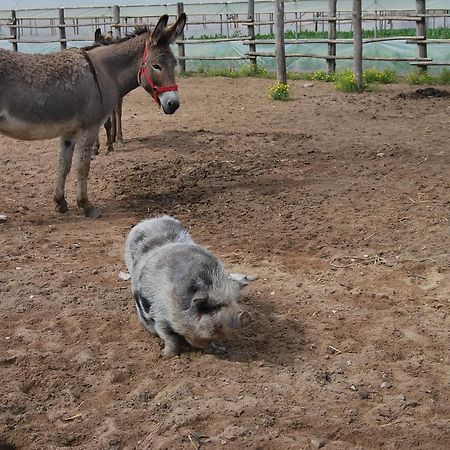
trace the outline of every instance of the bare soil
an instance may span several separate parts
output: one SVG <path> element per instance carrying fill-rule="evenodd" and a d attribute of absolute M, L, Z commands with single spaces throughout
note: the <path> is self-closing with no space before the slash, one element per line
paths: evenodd
<path fill-rule="evenodd" d="M 124 101 L 124 145 L 108 156 L 102 153 L 92 161 L 90 196 L 104 214 L 99 220 L 86 219 L 75 206 L 74 174 L 66 186 L 70 211 L 62 216 L 54 212 L 51 198 L 56 174 L 56 141 L 22 142 L 0 137 L 0 212 L 8 216 L 0 226 L 0 448 L 23 449 L 315 449 L 445 449 L 450 447 L 449 280 L 450 98 L 399 98 L 399 94 L 414 91 L 409 86 L 387 86 L 365 94 L 342 94 L 326 83 L 307 87 L 301 81 L 292 83 L 293 101 L 273 102 L 265 95 L 270 79 L 181 78 L 182 107 L 172 116 L 164 116 L 141 89 L 132 93 Z M 218 255 L 230 270 L 259 275 L 242 300 L 254 317 L 254 324 L 224 344 L 227 350 L 191 351 L 171 360 L 160 357 L 161 341 L 144 330 L 136 319 L 129 283 L 119 280 L 127 231 L 141 219 L 165 213 L 178 217 L 190 230 L 195 239 Z"/>

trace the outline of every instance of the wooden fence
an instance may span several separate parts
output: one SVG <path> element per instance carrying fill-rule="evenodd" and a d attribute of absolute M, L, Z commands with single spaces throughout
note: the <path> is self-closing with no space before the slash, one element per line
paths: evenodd
<path fill-rule="evenodd" d="M 429 66 L 450 66 L 450 62 L 436 62 L 427 56 L 427 44 L 450 44 L 450 39 L 427 39 L 426 18 L 450 18 L 449 11 L 428 13 L 425 0 L 416 0 L 416 10 L 413 15 L 361 13 L 361 0 L 353 0 L 353 11 L 343 15 L 336 12 L 336 0 L 328 0 L 328 13 L 312 13 L 312 17 L 305 17 L 302 13 L 284 13 L 284 0 L 274 0 L 274 13 L 264 14 L 269 18 L 265 19 L 261 14 L 255 14 L 255 0 L 248 0 L 247 16 L 220 14 L 203 16 L 196 14 L 188 18 L 188 26 L 219 24 L 222 31 L 224 27 L 237 26 L 243 27 L 248 31 L 245 35 L 222 37 L 211 39 L 185 39 L 183 35 L 177 43 L 179 64 L 182 71 L 186 70 L 186 61 L 247 60 L 256 67 L 259 58 L 277 58 L 278 77 L 284 79 L 283 75 L 286 71 L 286 58 L 316 58 L 326 60 L 329 73 L 336 71 L 336 60 L 354 60 L 355 71 L 362 66 L 362 61 L 405 61 L 424 70 Z M 62 7 L 58 11 L 58 19 L 52 19 L 49 24 L 38 24 L 39 18 L 34 19 L 35 24 L 27 24 L 17 18 L 16 11 L 12 10 L 7 28 L 11 31 L 9 35 L 0 35 L 0 40 L 6 40 L 10 42 L 14 51 L 18 51 L 18 44 L 59 42 L 61 50 L 67 48 L 67 42 L 85 41 L 85 38 L 67 37 L 66 29 L 76 30 L 82 27 L 111 27 L 115 36 L 121 36 L 123 31 L 133 27 L 129 17 L 122 17 L 119 6 L 113 6 L 110 20 L 94 18 L 70 18 L 69 24 L 65 17 L 65 11 Z M 361 24 L 372 21 L 376 23 L 398 21 L 414 23 L 416 28 L 416 34 L 412 36 L 361 38 Z M 375 42 L 397 41 L 404 41 L 417 46 L 417 57 L 393 57 L 387 56 L 365 57 L 363 50 L 364 45 Z M 239 42 L 247 48 L 242 56 L 189 56 L 189 47 L 193 45 L 225 42 Z M 325 39 L 284 39 L 284 26 L 294 26 L 296 30 L 304 24 L 315 24 L 315 29 L 326 29 L 329 36 Z M 285 44 L 307 44 L 318 43 L 327 44 L 327 54 L 307 53 L 285 53 Z M 24 29 L 50 28 L 52 36 L 44 40 L 25 38 Z M 354 34 L 353 39 L 336 39 L 339 25 L 351 23 Z M 270 31 L 274 31 L 276 39 L 256 39 L 257 29 L 263 26 L 270 27 Z M 338 45 L 354 45 L 354 56 L 339 56 L 336 50 Z M 134 18 L 135 24 L 144 21 L 156 21 L 157 15 L 144 17 L 139 21 Z M 275 46 L 275 51 L 269 52 L 260 49 L 268 45 Z M 177 3 L 177 13 L 184 11 L 186 6 L 182 3 Z"/>

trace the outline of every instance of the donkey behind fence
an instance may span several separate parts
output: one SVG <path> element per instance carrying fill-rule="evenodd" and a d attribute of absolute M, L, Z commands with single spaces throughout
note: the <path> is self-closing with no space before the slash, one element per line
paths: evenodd
<path fill-rule="evenodd" d="M 0 49 L 0 132 L 15 139 L 38 140 L 61 137 L 58 161 L 58 170 L 54 198 L 56 210 L 62 213 L 68 210 L 64 192 L 66 178 L 70 170 L 74 152 L 77 175 L 77 203 L 88 217 L 98 218 L 101 213 L 88 199 L 87 184 L 90 167 L 92 148 L 101 127 L 121 98 L 140 85 L 149 93 L 166 114 L 172 114 L 180 107 L 175 80 L 176 60 L 169 46 L 180 36 L 186 22 L 186 16 L 183 12 L 172 26 L 167 26 L 168 16 L 163 15 L 151 33 L 147 27 L 141 27 L 132 34 L 108 46 L 99 46 L 88 51 L 77 49 L 46 55 L 27 55 Z"/>
<path fill-rule="evenodd" d="M 107 140 L 107 147 L 106 154 L 114 150 L 114 143 L 123 144 L 122 125 L 122 108 L 123 100 L 121 97 L 116 106 L 104 124 Z M 95 45 L 111 45 L 114 41 L 113 35 L 111 31 L 103 35 L 100 28 L 97 28 L 94 35 L 94 39 Z M 98 135 L 96 141 L 93 147 L 93 155 L 99 155 L 100 143 Z"/>

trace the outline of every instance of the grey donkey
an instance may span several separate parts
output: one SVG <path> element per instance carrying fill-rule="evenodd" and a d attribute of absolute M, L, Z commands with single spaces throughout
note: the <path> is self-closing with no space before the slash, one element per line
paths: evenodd
<path fill-rule="evenodd" d="M 34 140 L 61 138 L 58 159 L 58 171 L 54 199 L 57 211 L 64 213 L 69 209 L 65 198 L 65 184 L 74 156 L 77 170 L 77 205 L 84 210 L 86 217 L 100 217 L 100 212 L 88 199 L 87 188 L 92 148 L 99 130 L 121 98 L 140 85 L 147 91 L 166 114 L 173 114 L 180 105 L 175 78 L 176 60 L 170 47 L 181 34 L 186 22 L 186 16 L 183 12 L 174 24 L 167 26 L 168 16 L 163 14 L 151 32 L 147 27 L 138 28 L 134 33 L 107 46 L 97 46 L 89 50 L 75 49 L 44 55 L 23 54 L 0 49 L 0 132 L 15 139 Z"/>
<path fill-rule="evenodd" d="M 168 215 L 141 222 L 130 231 L 126 242 L 125 261 L 131 276 L 132 289 L 137 315 L 140 322 L 148 331 L 159 336 L 164 342 L 163 356 L 173 356 L 179 354 L 181 344 L 185 341 L 195 348 L 205 348 L 214 341 L 226 338 L 233 331 L 251 322 L 251 316 L 239 303 L 242 288 L 257 277 L 226 273 L 221 261 L 204 248 L 194 243 L 191 236 L 178 220 Z"/>

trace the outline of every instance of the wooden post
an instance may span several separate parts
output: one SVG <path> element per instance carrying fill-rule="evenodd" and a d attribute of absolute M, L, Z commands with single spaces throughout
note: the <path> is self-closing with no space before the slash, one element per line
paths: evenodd
<path fill-rule="evenodd" d="M 362 9 L 361 0 L 353 0 L 353 12 L 352 16 L 353 28 L 353 70 L 356 80 L 357 88 L 361 91 L 363 86 L 362 69 L 362 56 L 363 52 L 362 33 Z"/>
<path fill-rule="evenodd" d="M 286 84 L 287 82 L 286 62 L 285 51 L 284 28 L 284 0 L 275 0 L 275 48 L 277 68 L 277 80 L 282 83 Z"/>
<path fill-rule="evenodd" d="M 60 8 L 58 9 L 59 23 L 59 30 L 60 44 L 60 48 L 61 50 L 65 50 L 67 48 L 66 33 L 65 25 L 64 8 Z"/>
<path fill-rule="evenodd" d="M 336 32 L 336 22 L 337 0 L 329 0 L 329 17 L 333 19 L 329 20 L 328 37 L 329 40 L 336 40 L 337 33 Z M 336 68 L 336 59 L 332 58 L 327 59 L 328 73 L 331 74 L 335 72 Z M 336 56 L 336 43 L 328 43 L 328 56 Z"/>
<path fill-rule="evenodd" d="M 13 48 L 13 51 L 17 52 L 18 50 L 18 45 L 17 40 L 18 32 L 16 27 L 17 23 L 16 12 L 15 10 L 11 10 L 11 23 L 9 23 L 13 26 L 10 28 L 10 34 L 13 40 L 12 44 Z"/>
<path fill-rule="evenodd" d="M 114 21 L 113 28 L 113 37 L 118 40 L 121 36 L 120 17 L 120 9 L 118 5 L 114 5 L 113 8 L 113 23 Z"/>
<path fill-rule="evenodd" d="M 247 21 L 249 22 L 248 29 L 248 33 L 249 39 L 253 41 L 255 38 L 255 27 L 253 24 L 255 20 L 255 0 L 248 0 L 248 10 Z M 257 66 L 257 56 L 250 56 L 250 62 L 252 66 L 254 71 L 256 72 Z M 256 52 L 256 44 L 249 44 L 249 52 Z"/>
<path fill-rule="evenodd" d="M 417 36 L 424 36 L 426 40 L 426 16 L 425 18 L 426 10 L 426 0 L 416 0 L 416 12 L 418 16 L 423 15 L 416 23 L 416 30 Z M 427 43 L 423 42 L 417 41 L 418 55 L 419 58 L 427 58 Z M 421 71 L 426 72 L 428 67 L 424 64 L 423 66 L 419 66 Z"/>
<path fill-rule="evenodd" d="M 185 55 L 185 47 L 184 43 L 179 43 L 178 46 L 178 51 L 179 57 L 183 58 Z M 186 72 L 186 61 L 183 59 L 179 59 L 179 62 L 180 70 L 182 73 Z M 184 5 L 182 2 L 178 2 L 180 3 L 177 3 L 177 8 L 178 18 L 184 11 Z M 180 37 L 181 40 L 184 40 L 185 36 L 184 33 L 184 29 Z"/>

